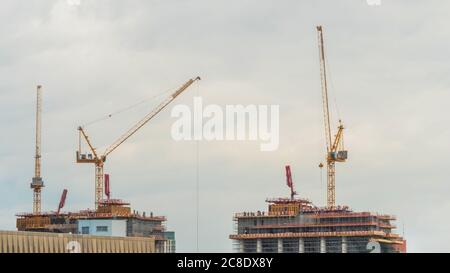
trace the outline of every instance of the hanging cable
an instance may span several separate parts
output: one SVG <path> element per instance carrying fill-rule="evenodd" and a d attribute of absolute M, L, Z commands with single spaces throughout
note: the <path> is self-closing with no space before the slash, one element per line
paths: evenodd
<path fill-rule="evenodd" d="M 108 119 L 112 117 L 131 110 L 143 104 L 152 100 L 154 100 L 166 94 L 172 90 L 174 89 L 169 89 L 153 96 L 144 99 L 136 103 L 120 109 L 113 112 L 109 114 L 99 118 L 91 121 L 83 125 L 82 127 L 86 127 L 97 123 Z"/>
<path fill-rule="evenodd" d="M 321 163 L 319 164 L 320 176 L 320 190 L 324 189 L 323 188 L 323 183 L 324 185 L 323 180 L 323 165 L 324 167 L 323 163 Z"/>
<path fill-rule="evenodd" d="M 325 61 L 328 68 L 329 69 L 327 69 L 331 92 L 330 92 L 333 99 L 334 108 L 336 109 L 336 113 L 339 121 L 342 120 L 341 117 L 340 111 L 338 106 L 336 97 L 335 92 L 335 88 L 334 81 L 332 75 L 332 70 L 328 62 L 328 59 L 326 55 L 325 57 Z"/>
<path fill-rule="evenodd" d="M 199 251 L 199 219 L 200 215 L 199 206 L 199 200 L 200 198 L 199 193 L 200 189 L 199 178 L 200 175 L 199 170 L 200 166 L 199 165 L 199 141 L 201 141 L 197 139 L 196 142 L 196 248 L 197 254 Z M 197 85 L 196 90 L 196 95 L 198 98 L 199 94 L 199 88 Z"/>

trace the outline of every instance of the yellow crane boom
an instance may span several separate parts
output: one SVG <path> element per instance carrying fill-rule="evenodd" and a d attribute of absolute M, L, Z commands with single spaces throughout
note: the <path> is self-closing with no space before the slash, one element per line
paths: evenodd
<path fill-rule="evenodd" d="M 77 163 L 91 163 L 95 164 L 95 205 L 97 209 L 99 204 L 103 197 L 103 178 L 104 174 L 103 167 L 107 157 L 110 154 L 123 143 L 159 113 L 177 97 L 196 81 L 201 79 L 197 76 L 196 78 L 190 79 L 174 92 L 154 109 L 137 123 L 106 149 L 104 153 L 100 156 L 97 154 L 96 150 L 89 139 L 83 127 L 78 127 L 80 142 L 78 151 L 76 153 L 76 159 Z M 81 138 L 83 138 L 88 145 L 92 153 L 93 154 L 81 154 Z"/>
<path fill-rule="evenodd" d="M 327 207 L 332 208 L 336 207 L 335 194 L 335 162 L 345 162 L 347 158 L 347 152 L 344 148 L 343 141 L 343 133 L 344 127 L 340 120 L 339 123 L 338 130 L 335 136 L 334 140 L 332 140 L 329 105 L 328 94 L 327 72 L 326 68 L 323 30 L 322 26 L 317 26 L 320 65 L 322 94 L 323 110 L 325 129 L 325 134 L 327 150 L 326 163 L 327 161 Z M 322 164 L 318 166 L 323 166 Z"/>

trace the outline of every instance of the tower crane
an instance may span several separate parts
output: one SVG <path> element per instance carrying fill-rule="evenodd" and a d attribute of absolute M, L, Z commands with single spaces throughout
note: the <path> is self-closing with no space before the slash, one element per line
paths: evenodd
<path fill-rule="evenodd" d="M 97 209 L 103 197 L 103 188 L 104 164 L 108 155 L 109 155 L 117 148 L 141 128 L 160 112 L 178 96 L 197 80 L 200 80 L 200 76 L 195 78 L 190 79 L 174 92 L 143 118 L 107 148 L 102 154 L 98 154 L 87 134 L 85 129 L 81 126 L 78 127 L 79 133 L 79 148 L 76 154 L 76 163 L 90 163 L 95 165 L 95 207 Z M 87 144 L 92 154 L 81 154 L 81 138 L 83 138 Z"/>
<path fill-rule="evenodd" d="M 340 119 L 337 132 L 333 140 L 332 138 L 328 97 L 327 74 L 325 60 L 325 55 L 323 34 L 323 30 L 322 26 L 317 26 L 319 50 L 321 81 L 322 92 L 323 110 L 325 128 L 325 132 L 327 152 L 326 158 L 327 168 L 327 207 L 332 208 L 336 207 L 335 196 L 335 162 L 345 162 L 347 158 L 347 151 L 344 150 L 343 133 L 344 127 Z M 323 166 L 322 163 L 318 166 Z"/>
<path fill-rule="evenodd" d="M 42 86 L 38 84 L 37 88 L 36 99 L 37 97 L 36 104 L 36 121 L 35 158 L 35 171 L 34 176 L 30 185 L 30 188 L 33 189 L 33 213 L 38 215 L 41 211 L 41 190 L 44 186 L 44 183 L 41 177 L 41 113 L 42 103 L 41 90 Z"/>

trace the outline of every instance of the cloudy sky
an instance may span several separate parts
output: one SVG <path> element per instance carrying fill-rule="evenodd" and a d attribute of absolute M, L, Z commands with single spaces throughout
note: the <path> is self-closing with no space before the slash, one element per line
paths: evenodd
<path fill-rule="evenodd" d="M 349 153 L 349 162 L 337 166 L 337 203 L 348 205 L 358 211 L 371 211 L 396 215 L 398 230 L 408 241 L 408 250 L 414 252 L 450 251 L 450 220 L 446 217 L 450 208 L 450 183 L 446 172 L 450 150 L 449 111 L 446 107 L 450 98 L 449 57 L 450 39 L 448 1 L 381 0 L 381 6 L 370 6 L 363 0 L 266 1 L 146 0 L 80 0 L 80 5 L 70 5 L 78 1 L 54 0 L 2 0 L 0 11 L 0 183 L 2 190 L 0 201 L 0 229 L 15 230 L 15 212 L 31 211 L 32 195 L 29 184 L 33 175 L 35 85 L 44 85 L 43 134 L 43 210 L 55 210 L 62 190 L 69 189 L 65 210 L 78 210 L 94 206 L 94 166 L 76 164 L 74 156 L 78 141 L 77 127 L 178 86 L 190 78 L 199 75 L 203 80 L 191 88 L 109 157 L 104 170 L 111 175 L 112 196 L 131 202 L 133 209 L 168 216 L 167 228 L 176 231 L 178 251 L 196 251 L 196 170 L 199 170 L 199 251 L 232 251 L 232 242 L 227 238 L 233 231 L 232 213 L 266 209 L 265 197 L 288 196 L 283 167 L 290 163 L 298 192 L 320 206 L 325 205 L 326 189 L 317 166 L 324 158 L 324 143 L 317 41 L 315 25 L 323 25 L 331 80 L 331 103 L 334 125 L 339 116 L 346 124 L 345 143 Z M 261 152 L 256 141 L 204 142 L 174 142 L 169 131 L 175 119 L 170 116 L 170 109 L 177 104 L 191 104 L 196 95 L 202 96 L 205 104 L 259 104 L 280 106 L 280 146 L 276 152 Z M 149 100 L 137 107 L 86 127 L 94 143 L 101 151 L 157 104 L 159 100 Z"/>

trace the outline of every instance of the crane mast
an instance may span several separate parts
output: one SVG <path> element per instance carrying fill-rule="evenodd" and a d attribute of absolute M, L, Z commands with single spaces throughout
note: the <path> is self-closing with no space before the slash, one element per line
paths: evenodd
<path fill-rule="evenodd" d="M 41 90 L 42 86 L 38 84 L 36 95 L 36 132 L 35 155 L 35 169 L 34 176 L 30 185 L 33 190 L 33 213 L 38 215 L 41 211 L 41 190 L 44 185 L 43 181 L 41 177 L 41 113 L 42 103 Z"/>
<path fill-rule="evenodd" d="M 106 149 L 104 153 L 99 156 L 96 150 L 89 139 L 88 135 L 86 133 L 84 127 L 78 126 L 80 142 L 78 151 L 76 153 L 76 159 L 77 163 L 91 163 L 95 164 L 95 207 L 97 209 L 103 197 L 104 175 L 104 163 L 108 155 L 110 154 L 118 147 L 135 133 L 159 113 L 177 97 L 196 81 L 201 79 L 198 77 L 190 79 L 174 92 L 154 109 L 137 123 Z M 81 154 L 81 141 L 82 137 L 85 140 L 92 154 Z"/>
<path fill-rule="evenodd" d="M 335 162 L 345 162 L 347 158 L 347 152 L 344 148 L 343 141 L 343 131 L 344 127 L 340 120 L 339 123 L 338 130 L 335 136 L 334 140 L 332 140 L 329 105 L 328 91 L 327 74 L 325 58 L 325 52 L 322 26 L 317 26 L 320 65 L 321 81 L 322 95 L 323 109 L 324 123 L 327 153 L 326 159 L 327 165 L 327 207 L 332 208 L 336 207 L 335 194 Z"/>

